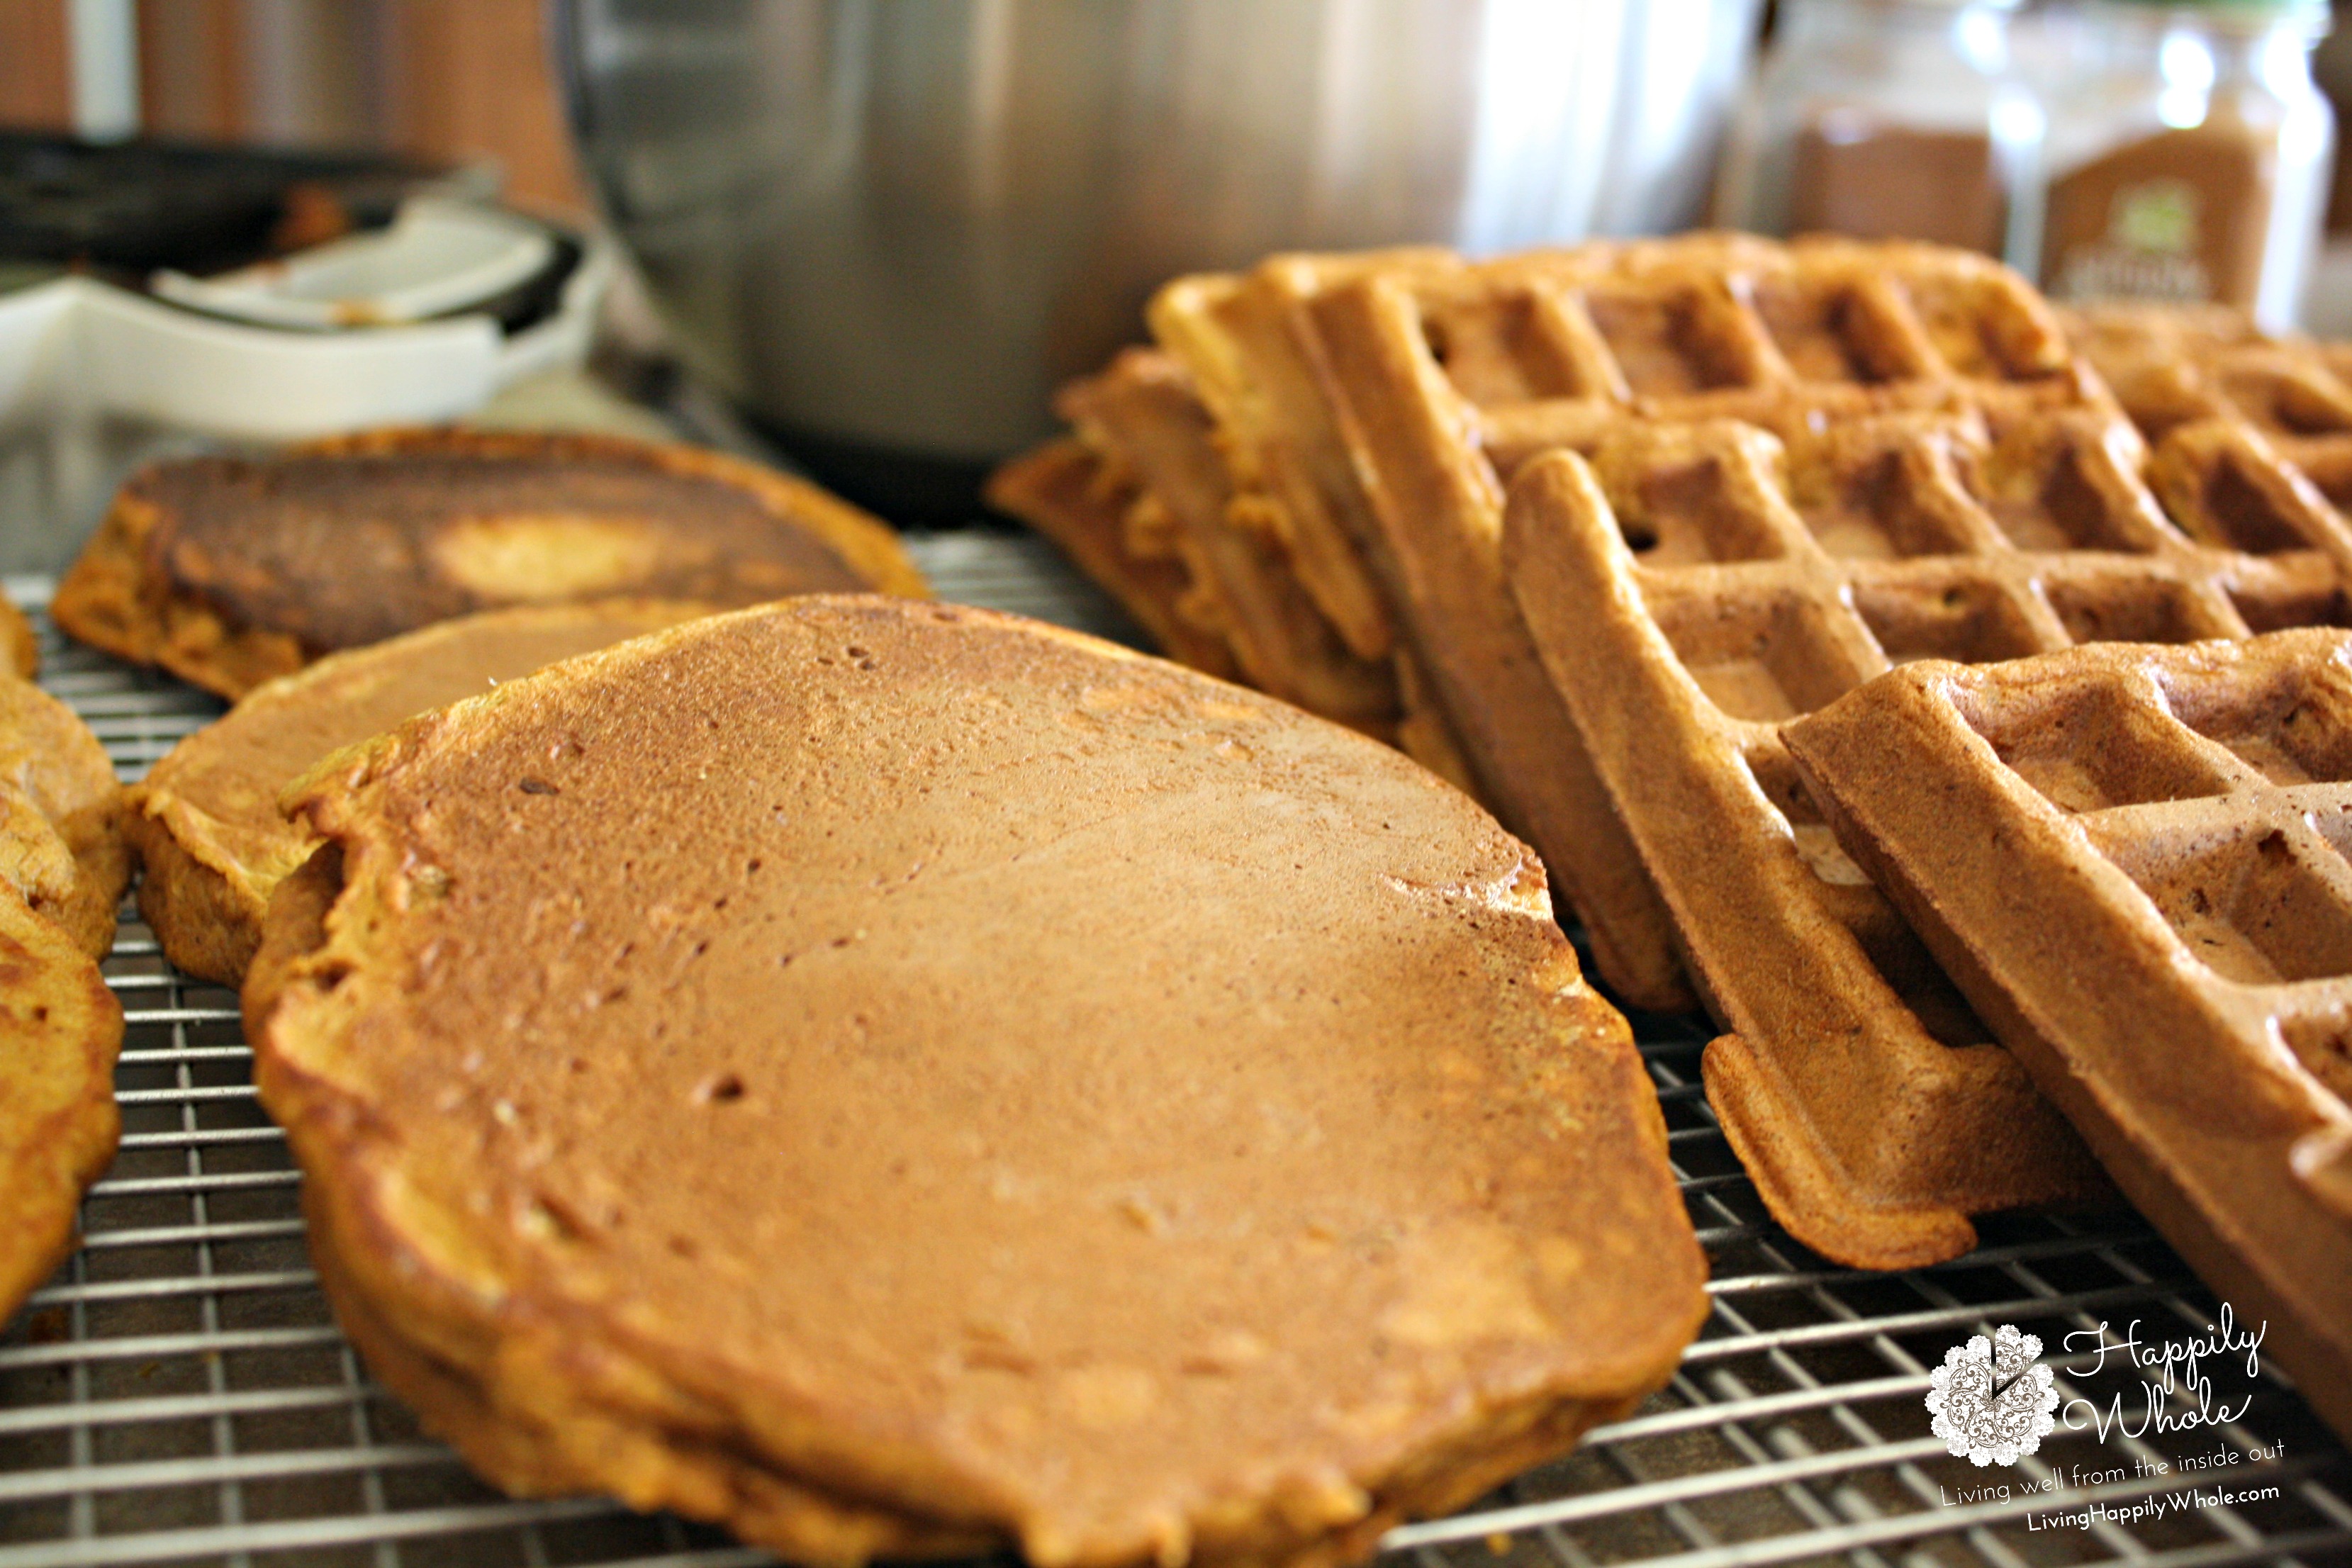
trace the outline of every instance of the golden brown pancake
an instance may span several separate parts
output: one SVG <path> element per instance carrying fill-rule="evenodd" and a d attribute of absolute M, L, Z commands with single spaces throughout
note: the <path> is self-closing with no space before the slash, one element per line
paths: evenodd
<path fill-rule="evenodd" d="M 117 910 L 129 878 L 129 854 L 119 835 L 121 791 L 100 742 L 68 708 L 28 682 L 0 673 L 0 879 L 92 957 L 103 957 L 112 944 Z"/>
<path fill-rule="evenodd" d="M 329 652 L 371 644 L 439 620 L 499 606 L 640 595 L 737 606 L 800 593 L 872 589 L 920 596 L 929 589 L 887 526 L 810 484 L 711 451 L 603 437 L 460 430 L 394 430 L 299 447 L 266 460 L 208 456 L 160 462 L 135 474 L 57 593 L 51 613 L 70 634 L 124 658 L 153 664 L 231 699 Z"/>
<path fill-rule="evenodd" d="M 70 1249 L 79 1196 L 111 1159 L 120 1130 L 112 1087 L 112 1067 L 123 1034 L 121 1011 L 92 961 L 61 928 L 34 912 L 10 887 L 0 883 L 0 1320 L 5 1320 Z"/>
<path fill-rule="evenodd" d="M 0 660 L 16 674 L 28 679 L 38 671 L 38 647 L 34 629 L 21 610 L 4 597 L 0 597 Z"/>
<path fill-rule="evenodd" d="M 470 616 L 327 658 L 249 692 L 226 716 L 184 740 L 130 791 L 123 831 L 143 864 L 139 907 L 171 961 L 184 972 L 233 986 L 239 983 L 258 942 L 270 890 L 316 849 L 317 837 L 278 810 L 279 791 L 325 756 L 419 713 L 478 693 L 558 660 L 709 613 L 709 605 L 622 599 L 594 605 L 522 607 Z"/>
<path fill-rule="evenodd" d="M 594 1489 L 724 1522 L 761 1545 L 834 1559 L 1011 1541 L 1039 1564 L 1330 1563 L 1363 1556 L 1401 1516 L 1458 1506 L 1660 1384 L 1704 1314 L 1704 1263 L 1666 1164 L 1663 1119 L 1622 1018 L 1582 983 L 1530 852 L 1454 789 L 1373 741 L 1192 671 L 1013 616 L 875 597 L 809 597 L 688 624 L 514 681 L 330 759 L 288 795 L 330 844 L 278 892 L 244 997 L 263 1098 L 295 1145 L 327 1285 L 385 1379 L 490 1478 L 520 1491 Z"/>

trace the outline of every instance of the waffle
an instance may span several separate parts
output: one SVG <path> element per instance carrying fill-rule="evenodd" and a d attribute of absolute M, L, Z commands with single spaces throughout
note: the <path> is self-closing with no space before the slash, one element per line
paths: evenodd
<path fill-rule="evenodd" d="M 1110 595 L 1166 656 L 1212 675 L 1229 679 L 1240 673 L 1224 630 L 1225 614 L 1169 537 L 1172 531 L 1165 510 L 1146 494 L 1131 466 L 1118 457 L 1072 437 L 1047 443 L 995 470 L 986 483 L 985 498 L 991 505 L 1025 521 L 1054 541 L 1084 574 Z"/>
<path fill-rule="evenodd" d="M 1304 590 L 1351 650 L 1367 660 L 1385 658 L 1395 645 L 1388 598 L 1365 552 L 1374 542 L 1365 501 L 1340 431 L 1320 388 L 1318 367 L 1295 321 L 1295 297 L 1348 279 L 1395 271 L 1412 275 L 1454 271 L 1462 262 L 1443 250 L 1403 250 L 1328 257 L 1276 258 L 1247 278 L 1211 274 L 1178 279 L 1163 288 L 1149 304 L 1150 321 L 1161 346 L 1183 365 L 1213 421 L 1234 492 L 1233 507 L 1239 521 L 1280 542 Z"/>
<path fill-rule="evenodd" d="M 2095 1195 L 2099 1179 L 2073 1134 L 1990 1037 L 1851 866 L 1806 864 L 1827 841 L 1770 730 L 1897 658 L 1938 651 L 1994 659 L 2087 638 L 2225 636 L 2338 616 L 2342 527 L 2323 509 L 2246 505 L 2189 521 L 2214 540 L 2192 541 L 2167 522 L 2141 478 L 2143 443 L 2068 351 L 2046 306 L 2014 276 L 1982 259 L 1924 247 L 1705 239 L 1499 263 L 1436 289 L 1423 280 L 1364 279 L 1313 301 L 1310 316 L 1391 551 L 1426 563 L 1423 581 L 1494 549 L 1506 479 L 1559 449 L 1593 454 L 1601 484 L 1543 482 L 1491 578 L 1513 595 L 1578 726 L 1552 726 L 1554 749 L 1583 735 L 1727 1037 L 1709 1052 L 1709 1091 L 1768 1202 L 1794 1233 L 1841 1261 L 1892 1267 L 1953 1255 L 1973 1244 L 1971 1212 Z M 1487 594 L 1423 594 L 1415 638 L 1457 656 L 1457 684 L 1539 741 Z M 1623 871 L 1597 837 L 1567 845 L 1571 886 L 1606 886 Z"/>
<path fill-rule="evenodd" d="M 1139 479 L 1148 504 L 1161 508 L 1181 537 L 1183 557 L 1192 576 L 1213 595 L 1242 679 L 1272 695 L 1382 738 L 1392 738 L 1399 700 L 1389 660 L 1361 658 L 1353 654 L 1295 575 L 1295 563 L 1277 531 L 1248 524 L 1250 509 L 1234 507 L 1233 488 L 1213 437 L 1211 421 L 1182 371 L 1164 354 L 1134 349 L 1120 355 L 1101 374 L 1064 389 L 1056 406 L 1093 447 L 1119 454 Z"/>
<path fill-rule="evenodd" d="M 1108 372 L 1065 388 L 1058 402 L 1083 438 L 1054 441 L 1000 468 L 988 482 L 989 500 L 1055 540 L 1087 574 L 1114 595 L 1169 656 L 1212 674 L 1244 678 L 1305 708 L 1391 742 L 1458 787 L 1476 795 L 1475 782 L 1429 684 L 1408 652 L 1381 635 L 1371 640 L 1386 659 L 1359 658 L 1302 582 L 1276 505 L 1265 495 L 1237 496 L 1232 485 L 1231 437 L 1215 431 L 1186 374 L 1166 355 L 1138 352 L 1121 356 Z"/>
<path fill-rule="evenodd" d="M 1675 915 L 1695 970 L 1726 1030 L 1705 1060 L 1710 1099 L 1772 1210 L 1804 1241 L 1844 1262 L 1888 1268 L 1955 1255 L 1973 1243 L 1970 1213 L 2095 1196 L 2097 1185 L 2075 1142 L 1855 868 L 1840 855 L 1787 760 L 1782 726 L 1895 661 L 1930 656 L 1985 663 L 2095 639 L 2170 643 L 2337 618 L 2345 610 L 2333 562 L 2315 549 L 2259 556 L 2197 544 L 2171 528 L 2133 471 L 2138 443 L 2116 416 L 2084 408 L 2005 416 L 1895 414 L 1841 424 L 1791 447 L 1744 423 L 1623 427 L 1583 458 L 1561 453 L 1529 463 L 1515 484 L 1506 542 L 1515 589 L 1548 664 Z"/>
<path fill-rule="evenodd" d="M 521 1489 L 594 1488 L 724 1521 L 761 1543 L 835 1558 L 1012 1541 L 1039 1564 L 1328 1565 L 1366 1556 L 1398 1518 L 1457 1506 L 1659 1386 L 1706 1313 L 1705 1263 L 1666 1164 L 1664 1120 L 1622 1019 L 1582 983 L 1530 853 L 1458 793 L 1365 737 L 1170 664 L 1012 616 L 878 598 L 810 597 L 698 621 L 566 663 L 409 724 L 316 770 L 293 798 L 331 845 L 279 888 L 244 997 L 261 1095 L 301 1161 L 325 1280 L 391 1384 L 417 1397 L 477 1466 Z M 843 1515 L 905 1532 L 845 1541 Z M 834 1512 L 769 1505 L 814 1494 Z"/>
<path fill-rule="evenodd" d="M 1976 668 L 1927 661 L 1882 677 L 1790 728 L 1787 742 L 1843 842 L 1877 879 L 2141 1209 L 2249 1326 L 2267 1325 L 2263 1346 L 2339 1433 L 2352 1430 L 2352 632 L 2314 629 L 2178 647 L 2094 647 Z"/>
<path fill-rule="evenodd" d="M 0 1316 L 6 1316 L 53 1270 L 70 1247 L 80 1194 L 111 1159 L 121 1125 L 113 1094 L 113 1067 L 123 1032 L 122 1012 L 93 962 L 62 929 L 37 914 L 5 882 L 0 882 Z"/>
<path fill-rule="evenodd" d="M 2074 310 L 2063 318 L 2072 338 L 2156 449 L 2153 479 L 2170 513 L 2194 532 L 2256 546 L 2270 518 L 2286 513 L 2295 534 L 2329 537 L 2326 523 L 2352 501 L 2352 346 L 2265 335 L 2236 310 L 2220 307 L 2169 309 L 2117 305 Z"/>
<path fill-rule="evenodd" d="M 121 658 L 153 664 L 231 700 L 327 652 L 362 646 L 449 617 L 499 606 L 646 595 L 738 606 L 802 592 L 867 589 L 921 595 L 929 589 L 887 525 L 805 482 L 710 451 L 606 437 L 458 430 L 383 430 L 296 447 L 267 459 L 203 457 L 162 461 L 134 474 L 56 593 L 51 613 L 66 631 Z"/>
<path fill-rule="evenodd" d="M 228 714 L 182 741 L 127 792 L 123 833 L 142 865 L 139 907 L 171 963 L 190 973 L 233 987 L 239 983 L 258 943 L 265 910 L 273 889 L 317 848 L 316 837 L 278 811 L 279 792 L 327 754 L 393 728 L 410 716 L 461 700 L 552 662 L 710 612 L 710 606 L 625 599 L 584 605 L 528 606 L 461 617 L 368 647 L 333 655 L 247 693 Z"/>

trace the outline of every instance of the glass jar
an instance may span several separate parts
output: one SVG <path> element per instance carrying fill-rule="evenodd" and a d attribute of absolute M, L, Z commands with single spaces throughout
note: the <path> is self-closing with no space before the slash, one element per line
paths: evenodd
<path fill-rule="evenodd" d="M 2007 32 L 2011 0 L 1789 0 L 1780 32 L 1735 121 L 1717 192 L 1715 218 L 1723 225 L 1773 235 L 1822 232 L 1937 241 L 2013 259 L 2032 254 L 2029 205 L 2013 198 L 2031 187 L 2043 118 L 2033 93 L 2011 68 Z"/>
<path fill-rule="evenodd" d="M 2040 275 L 2045 290 L 2062 300 L 2126 298 L 2237 305 L 2273 331 L 2293 327 L 2319 241 L 2335 138 L 2333 112 L 2310 76 L 2308 51 L 2328 25 L 2325 0 L 2189 5 L 2090 0 L 2077 20 L 2069 92 L 2053 96 L 2046 149 Z"/>

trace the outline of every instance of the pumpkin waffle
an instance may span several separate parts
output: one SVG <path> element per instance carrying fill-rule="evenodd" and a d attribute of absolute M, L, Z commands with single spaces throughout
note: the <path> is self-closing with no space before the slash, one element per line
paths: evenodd
<path fill-rule="evenodd" d="M 121 837 L 121 794 L 111 764 L 99 741 L 68 708 L 27 681 L 0 673 L 0 879 L 91 958 L 102 958 L 112 946 L 117 910 L 130 875 L 130 854 Z"/>
<path fill-rule="evenodd" d="M 1790 245 L 1712 234 L 1673 241 L 1591 247 L 1490 262 L 1326 273 L 1279 258 L 1253 275 L 1252 289 L 1279 296 L 1319 375 L 1313 393 L 1344 438 L 1372 562 L 1488 799 L 1543 852 L 1591 933 L 1602 975 L 1642 1005 L 1686 1005 L 1670 921 L 1543 670 L 1507 588 L 1497 550 L 1506 477 L 1532 454 L 1559 446 L 1589 446 L 1616 423 L 1737 417 L 1793 430 L 1875 409 L 1934 406 L 1961 395 L 2028 406 L 2090 396 L 2040 298 L 2008 272 L 1980 258 L 1927 247 L 1823 243 Z"/>
<path fill-rule="evenodd" d="M 1232 488 L 1231 437 L 1215 431 L 1185 372 L 1168 356 L 1138 351 L 1121 357 L 1108 372 L 1064 389 L 1059 405 L 1084 438 L 1055 440 L 1002 467 L 989 481 L 989 500 L 1054 538 L 1090 577 L 1112 594 L 1170 656 L 1211 674 L 1244 678 L 1305 708 L 1391 742 L 1458 787 L 1475 795 L 1475 783 L 1425 678 L 1406 651 L 1379 636 L 1380 658 L 1359 658 L 1313 598 L 1268 497 L 1240 498 Z M 1171 542 L 1178 518 L 1192 541 Z"/>
<path fill-rule="evenodd" d="M 52 1271 L 70 1248 L 80 1194 L 110 1161 L 121 1124 L 113 1091 L 113 1068 L 123 1033 L 122 1012 L 90 956 L 61 928 L 34 911 L 11 886 L 0 881 L 0 1316 L 7 1315 Z"/>
<path fill-rule="evenodd" d="M 2152 479 L 2172 516 L 2193 531 L 2218 538 L 2270 526 L 2324 542 L 2342 537 L 2341 516 L 2352 499 L 2352 346 L 2263 334 L 2241 312 L 2223 307 L 2175 309 L 2116 305 L 2073 310 L 2063 316 L 2070 335 L 2155 447 Z"/>
<path fill-rule="evenodd" d="M 1109 594 L 1167 657 L 1212 675 L 1230 679 L 1240 672 L 1226 636 L 1223 608 L 1168 537 L 1172 531 L 1165 508 L 1147 494 L 1132 466 L 1120 457 L 1073 437 L 1055 439 L 1002 466 L 990 476 L 983 492 L 989 504 L 1028 523 L 1054 542 L 1087 576 Z"/>
<path fill-rule="evenodd" d="M 1896 661 L 1927 656 L 1985 663 L 2095 639 L 2171 643 L 2342 618 L 2346 606 L 2333 562 L 2315 550 L 2257 555 L 2196 543 L 2171 527 L 2133 470 L 2139 442 L 2118 416 L 2091 408 L 2001 416 L 1898 414 L 1843 422 L 1793 446 L 1740 422 L 1624 426 L 1582 458 L 1553 454 L 1523 468 L 1505 531 L 1513 586 L 1539 648 L 1670 907 L 1710 1007 L 1727 1030 L 1705 1058 L 1709 1098 L 1769 1205 L 1795 1235 L 1840 1261 L 1886 1268 L 1953 1256 L 1973 1244 L 1968 1214 L 2093 1196 L 2097 1185 L 2078 1145 L 1856 869 L 1840 855 L 1787 759 L 1782 726 Z"/>
<path fill-rule="evenodd" d="M 1228 472 L 1213 437 L 1212 421 L 1180 368 L 1163 353 L 1134 349 L 1120 354 L 1101 374 L 1071 384 L 1057 398 L 1057 408 L 1091 447 L 1120 454 L 1141 482 L 1139 504 L 1161 507 L 1184 541 L 1183 557 L 1198 583 L 1213 592 L 1241 678 L 1264 691 L 1384 739 L 1392 738 L 1399 703 L 1394 677 L 1386 658 L 1366 660 L 1354 656 L 1298 582 L 1288 551 L 1276 531 L 1247 525 L 1248 509 L 1235 509 Z"/>
<path fill-rule="evenodd" d="M 1571 888 L 1618 886 L 1644 867 L 1667 902 L 1711 1007 L 1732 1033 L 1710 1055 L 1710 1089 L 1768 1201 L 1792 1231 L 1842 1261 L 1891 1266 L 1950 1256 L 1973 1244 L 1968 1212 L 2088 1195 L 2098 1181 L 2078 1142 L 1999 1049 L 1960 1050 L 1938 1041 L 1990 1042 L 1881 902 L 1812 892 L 1783 816 L 1801 805 L 1784 757 L 1756 759 L 1780 805 L 1749 784 L 1744 726 L 1795 716 L 1885 659 L 1845 592 L 1885 618 L 1901 607 L 1865 597 L 1864 579 L 1954 591 L 1944 633 L 2000 658 L 2087 637 L 2220 636 L 2338 616 L 2339 526 L 2318 511 L 2200 519 L 2245 552 L 2194 544 L 2168 524 L 2138 476 L 2143 444 L 2067 349 L 2047 306 L 2014 275 L 1981 258 L 1920 247 L 1704 238 L 1501 263 L 1449 282 L 1368 278 L 1320 295 L 1307 309 L 1402 578 L 1417 642 L 1454 655 L 1456 688 L 1489 715 L 1461 726 L 1520 742 L 1517 766 L 1579 742 L 1577 726 L 1538 720 L 1517 660 L 1530 621 L 1554 689 L 1580 721 L 1641 858 L 1600 837 L 1563 845 Z M 1601 548 L 1621 521 L 1603 506 L 1573 542 L 1549 538 L 1575 487 L 1554 484 L 1542 521 L 1524 525 L 1517 560 L 1549 555 L 1540 581 L 1497 555 L 1505 479 L 1540 452 L 1603 452 L 1607 500 L 1633 518 L 1643 561 L 1698 601 L 1748 576 L 1789 577 L 1781 601 L 1797 622 L 1774 676 L 1757 657 L 1702 656 L 1725 705 L 1688 678 L 1671 637 L 1643 622 L 1645 586 Z M 1810 1038 L 1825 1013 L 1875 1017 L 1905 1045 L 1868 1055 L 1900 1103 L 1875 1100 Z M 1754 903 L 1723 899 L 1719 843 L 1747 846 Z M 1837 994 L 1811 996 L 1787 977 L 1827 961 L 1861 977 Z M 1723 605 L 1716 642 L 1762 636 L 1751 608 Z M 2004 1163 L 1983 1161 L 1976 1128 L 1998 1122 Z M 1728 939 L 1750 925 L 1778 932 L 1780 952 Z M 1683 631 L 1711 624 L 1704 603 L 1685 603 Z M 2036 605 L 2029 585 L 2048 563 L 2052 578 Z M 1526 619 L 1494 609 L 1495 595 L 1516 598 Z M 1659 801 L 1672 783 L 1692 823 Z M 1579 912 L 1605 928 L 1610 911 L 1597 901 Z M 1895 1138 L 1853 1106 L 1895 1119 Z"/>
<path fill-rule="evenodd" d="M 2134 1200 L 2247 1325 L 2339 1433 L 2352 1428 L 2352 632 L 2313 629 L 2177 647 L 2093 647 L 1974 668 L 1926 661 L 1884 676 L 1790 728 L 1786 742 L 1843 843 L 1865 865 Z"/>
<path fill-rule="evenodd" d="M 603 437 L 463 430 L 390 430 L 295 447 L 268 459 L 204 457 L 161 461 L 133 476 L 56 593 L 51 613 L 67 632 L 121 658 L 155 665 L 231 700 L 325 653 L 368 644 L 453 616 L 514 604 L 573 603 L 632 595 L 739 605 L 804 592 L 871 589 L 921 596 L 929 589 L 886 525 L 806 482 L 708 450 Z"/>
<path fill-rule="evenodd" d="M 1306 593 L 1357 657 L 1384 658 L 1395 645 L 1388 598 L 1365 552 L 1376 542 L 1344 437 L 1321 391 L 1312 344 L 1300 336 L 1294 317 L 1295 298 L 1349 279 L 1393 272 L 1415 275 L 1457 271 L 1462 260 L 1443 249 L 1411 249 L 1271 258 L 1248 277 L 1212 274 L 1178 279 L 1156 293 L 1147 310 L 1160 346 L 1182 365 L 1212 418 L 1233 491 L 1232 508 L 1239 525 L 1278 540 Z"/>
<path fill-rule="evenodd" d="M 514 681 L 335 757 L 297 786 L 296 804 L 331 844 L 278 889 L 244 996 L 260 1091 L 299 1158 L 324 1281 L 381 1373 L 497 1480 L 528 1490 L 592 1488 L 725 1521 L 756 1542 L 835 1559 L 1013 1542 L 1040 1565 L 1339 1563 L 1368 1554 L 1397 1518 L 1454 1506 L 1632 1405 L 1666 1377 L 1706 1312 L 1705 1264 L 1667 1166 L 1663 1117 L 1622 1018 L 1582 983 L 1531 854 L 1471 803 L 1382 745 L 1266 698 L 1074 634 L 984 612 L 886 599 L 808 597 L 691 623 Z"/>
<path fill-rule="evenodd" d="M 250 691 L 227 715 L 183 740 L 127 792 L 122 831 L 144 868 L 139 892 L 140 908 L 169 960 L 184 972 L 230 986 L 238 984 L 257 946 L 271 889 L 318 847 L 315 837 L 278 810 L 278 793 L 325 755 L 396 726 L 407 717 L 468 697 L 559 660 L 711 612 L 709 605 L 625 599 L 584 605 L 530 606 L 464 616 L 362 648 L 334 655 Z"/>

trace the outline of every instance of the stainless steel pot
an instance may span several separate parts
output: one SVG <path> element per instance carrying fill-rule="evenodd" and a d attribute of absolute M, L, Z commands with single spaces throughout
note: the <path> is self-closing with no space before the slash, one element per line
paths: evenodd
<path fill-rule="evenodd" d="M 1154 284 L 1184 270 L 1242 266 L 1272 250 L 1437 240 L 1476 252 L 1685 226 L 1700 213 L 1719 130 L 1755 30 L 1757 0 L 552 0 L 569 110 L 586 170 L 693 366 L 769 425 L 856 446 L 969 461 L 998 457 L 1050 428 L 1049 392 L 1140 332 L 1139 305 Z"/>

